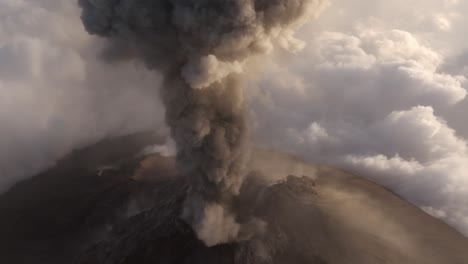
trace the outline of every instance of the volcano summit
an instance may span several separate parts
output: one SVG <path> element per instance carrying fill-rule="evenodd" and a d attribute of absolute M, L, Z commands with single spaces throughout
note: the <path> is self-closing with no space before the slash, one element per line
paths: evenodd
<path fill-rule="evenodd" d="M 237 221 L 260 232 L 254 237 L 245 236 L 235 242 L 209 246 L 199 239 L 193 229 L 180 218 L 189 183 L 186 177 L 176 172 L 174 158 L 140 152 L 147 146 L 163 142 L 150 134 L 139 134 L 105 141 L 73 153 L 62 160 L 53 168 L 33 178 L 18 184 L 0 197 L 0 262 L 5 263 L 60 263 L 101 264 L 166 263 L 170 264 L 195 263 L 254 263 L 335 264 L 354 263 L 367 264 L 384 263 L 415 264 L 466 263 L 468 240 L 446 224 L 434 218 L 385 189 L 363 179 L 333 168 L 307 164 L 293 157 L 265 150 L 255 149 L 250 167 L 254 168 L 248 175 L 233 206 L 239 212 Z M 258 220 L 249 224 L 252 215 Z"/>

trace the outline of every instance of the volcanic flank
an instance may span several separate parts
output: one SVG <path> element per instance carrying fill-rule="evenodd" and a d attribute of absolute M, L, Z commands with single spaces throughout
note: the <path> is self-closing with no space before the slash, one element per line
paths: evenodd
<path fill-rule="evenodd" d="M 251 169 L 231 207 L 237 212 L 237 221 L 244 223 L 255 216 L 254 223 L 243 225 L 257 230 L 255 237 L 245 236 L 237 241 L 208 247 L 180 217 L 191 181 L 176 171 L 174 158 L 140 152 L 148 146 L 164 143 L 161 139 L 150 134 L 138 134 L 101 142 L 96 145 L 72 153 L 57 163 L 55 167 L 33 178 L 18 184 L 0 198 L 0 262 L 12 264 L 37 263 L 58 264 L 69 263 L 90 264 L 201 263 L 205 264 L 216 263 L 334 264 L 355 263 L 364 264 L 387 263 L 410 264 L 465 264 L 468 259 L 468 240 L 450 227 L 375 184 L 333 168 L 309 165 L 293 157 L 261 149 L 253 149 L 252 161 L 248 164 Z"/>

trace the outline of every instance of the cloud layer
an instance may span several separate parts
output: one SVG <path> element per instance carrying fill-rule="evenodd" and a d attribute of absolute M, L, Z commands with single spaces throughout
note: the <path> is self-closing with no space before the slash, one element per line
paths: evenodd
<path fill-rule="evenodd" d="M 320 20 L 321 25 L 308 27 L 303 33 L 308 36 L 309 44 L 305 51 L 294 60 L 274 60 L 260 80 L 253 81 L 258 89 L 251 90 L 258 140 L 268 145 L 291 152 L 312 161 L 336 165 L 369 178 L 388 187 L 433 215 L 443 219 L 468 235 L 468 176 L 467 125 L 463 114 L 468 111 L 467 96 L 466 47 L 459 34 L 465 24 L 461 11 L 468 10 L 468 5 L 457 1 L 416 1 L 415 8 L 408 10 L 405 1 L 354 1 L 343 2 L 335 1 Z"/>
<path fill-rule="evenodd" d="M 73 149 L 105 137 L 153 127 L 162 121 L 164 113 L 154 94 L 154 84 L 159 82 L 158 78 L 147 73 L 143 66 L 129 63 L 125 65 L 111 66 L 101 62 L 98 58 L 101 44 L 90 39 L 80 25 L 78 6 L 72 1 L 5 0 L 0 3 L 0 191 L 5 189 L 15 182 L 50 166 L 58 159 Z M 139 89 L 127 89 L 137 85 Z"/>

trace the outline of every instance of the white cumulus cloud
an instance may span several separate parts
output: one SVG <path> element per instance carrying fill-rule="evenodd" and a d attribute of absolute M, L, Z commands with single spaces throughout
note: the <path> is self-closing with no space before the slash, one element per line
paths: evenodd
<path fill-rule="evenodd" d="M 467 94 L 467 55 L 468 45 L 464 43 L 461 32 L 467 32 L 466 20 L 462 15 L 468 8 L 468 4 L 462 1 L 425 0 L 412 2 L 410 10 L 406 1 L 380 1 L 352 0 L 348 1 L 331 1 L 331 6 L 317 24 L 309 26 L 302 32 L 308 38 L 308 45 L 304 51 L 294 58 L 286 60 L 274 60 L 260 78 L 251 82 L 258 88 L 251 90 L 256 136 L 260 142 L 298 155 L 311 161 L 338 166 L 364 176 L 391 189 L 435 216 L 444 220 L 468 235 L 468 183 L 468 154 L 467 150 L 468 128 L 465 115 L 468 111 Z"/>

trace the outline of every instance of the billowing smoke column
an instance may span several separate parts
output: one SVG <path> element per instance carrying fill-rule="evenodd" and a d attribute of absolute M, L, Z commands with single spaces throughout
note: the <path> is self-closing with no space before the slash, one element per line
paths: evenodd
<path fill-rule="evenodd" d="M 178 168 L 190 178 L 190 190 L 182 218 L 190 223 L 200 238 L 209 245 L 236 240 L 241 230 L 230 207 L 233 198 L 237 195 L 244 178 L 248 156 L 247 132 L 244 97 L 239 77 L 242 73 L 249 58 L 257 54 L 268 54 L 276 45 L 291 51 L 301 49 L 304 43 L 292 37 L 294 29 L 321 9 L 325 0 L 78 0 L 82 10 L 82 20 L 88 32 L 108 38 L 109 42 L 104 57 L 110 61 L 141 59 L 151 68 L 161 72 L 165 79 L 164 86 L 161 91 L 163 101 L 166 107 L 166 119 L 177 147 Z"/>

